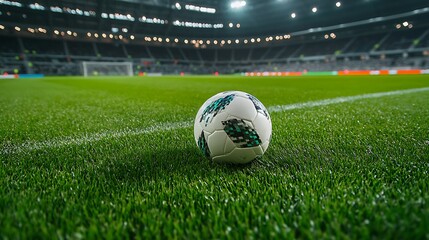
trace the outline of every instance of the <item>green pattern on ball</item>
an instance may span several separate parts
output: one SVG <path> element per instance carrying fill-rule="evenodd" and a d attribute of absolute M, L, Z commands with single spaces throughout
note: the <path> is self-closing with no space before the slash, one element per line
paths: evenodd
<path fill-rule="evenodd" d="M 198 146 L 202 153 L 208 158 L 210 158 L 210 151 L 208 147 L 208 145 L 205 139 L 204 135 L 204 131 L 202 131 L 200 136 L 198 140 Z"/>
<path fill-rule="evenodd" d="M 239 119 L 230 119 L 232 120 L 223 121 L 222 123 L 225 127 L 224 126 L 224 130 L 232 141 L 239 147 L 244 148 L 254 147 L 260 145 L 261 143 L 259 136 L 255 130 L 250 126 L 246 124 L 243 120 Z"/>
<path fill-rule="evenodd" d="M 210 120 L 210 123 L 214 117 L 221 111 L 225 109 L 225 107 L 229 105 L 232 101 L 233 100 L 235 95 L 231 94 L 224 97 L 218 99 L 209 104 L 204 110 L 201 116 L 200 121 L 201 123 L 204 119 L 205 126 L 207 126 Z"/>

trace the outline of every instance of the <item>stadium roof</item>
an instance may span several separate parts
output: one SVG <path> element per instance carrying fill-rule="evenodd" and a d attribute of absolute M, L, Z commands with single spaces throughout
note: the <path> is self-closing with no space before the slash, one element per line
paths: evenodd
<path fill-rule="evenodd" d="M 304 31 L 313 28 L 325 27 L 362 21 L 380 17 L 399 15 L 405 13 L 411 13 L 415 10 L 428 8 L 429 4 L 427 0 L 410 0 L 406 1 L 392 0 L 252 0 L 246 0 L 245 4 L 240 0 L 126 0 L 96 0 L 92 1 L 78 0 L 0 0 L 0 21 L 12 24 L 30 24 L 52 28 L 61 27 L 65 28 L 84 29 L 91 31 L 123 31 L 139 34 L 149 34 L 163 36 L 192 37 L 210 38 L 221 37 L 242 37 Z M 232 1 L 245 6 L 239 8 L 231 8 Z M 423 15 L 428 17 L 428 10 Z"/>

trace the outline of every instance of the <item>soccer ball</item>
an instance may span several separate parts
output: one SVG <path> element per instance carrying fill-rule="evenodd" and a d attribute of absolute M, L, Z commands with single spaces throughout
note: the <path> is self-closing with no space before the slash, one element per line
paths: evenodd
<path fill-rule="evenodd" d="M 215 95 L 207 100 L 200 108 L 196 116 L 194 126 L 194 135 L 197 145 L 204 155 L 215 162 L 224 163 L 247 163 L 264 154 L 268 147 L 271 139 L 272 127 L 269 113 L 260 101 L 255 97 L 247 93 L 239 91 L 227 91 Z"/>

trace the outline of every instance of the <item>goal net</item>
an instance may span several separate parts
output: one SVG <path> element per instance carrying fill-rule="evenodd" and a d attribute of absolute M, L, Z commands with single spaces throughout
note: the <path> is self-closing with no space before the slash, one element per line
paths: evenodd
<path fill-rule="evenodd" d="M 86 61 L 82 62 L 82 68 L 83 74 L 85 77 L 90 76 L 133 76 L 133 71 L 132 62 L 95 62 Z"/>

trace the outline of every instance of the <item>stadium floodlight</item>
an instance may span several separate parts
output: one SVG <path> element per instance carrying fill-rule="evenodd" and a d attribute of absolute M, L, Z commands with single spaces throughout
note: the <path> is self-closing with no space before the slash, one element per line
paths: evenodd
<path fill-rule="evenodd" d="M 92 76 L 133 76 L 133 67 L 132 62 L 99 62 L 83 61 L 82 64 L 82 70 L 83 74 L 85 77 Z"/>
<path fill-rule="evenodd" d="M 291 16 L 291 18 L 295 18 L 296 17 L 296 13 L 292 13 Z"/>
<path fill-rule="evenodd" d="M 318 9 L 316 8 L 318 7 L 313 7 L 312 10 L 313 13 L 316 13 Z"/>
<path fill-rule="evenodd" d="M 341 7 L 341 2 L 337 1 L 339 2 L 336 2 L 336 7 Z"/>
<path fill-rule="evenodd" d="M 244 7 L 246 5 L 246 1 L 242 0 L 238 0 L 240 1 L 235 1 L 231 2 L 231 8 L 236 9 Z"/>

